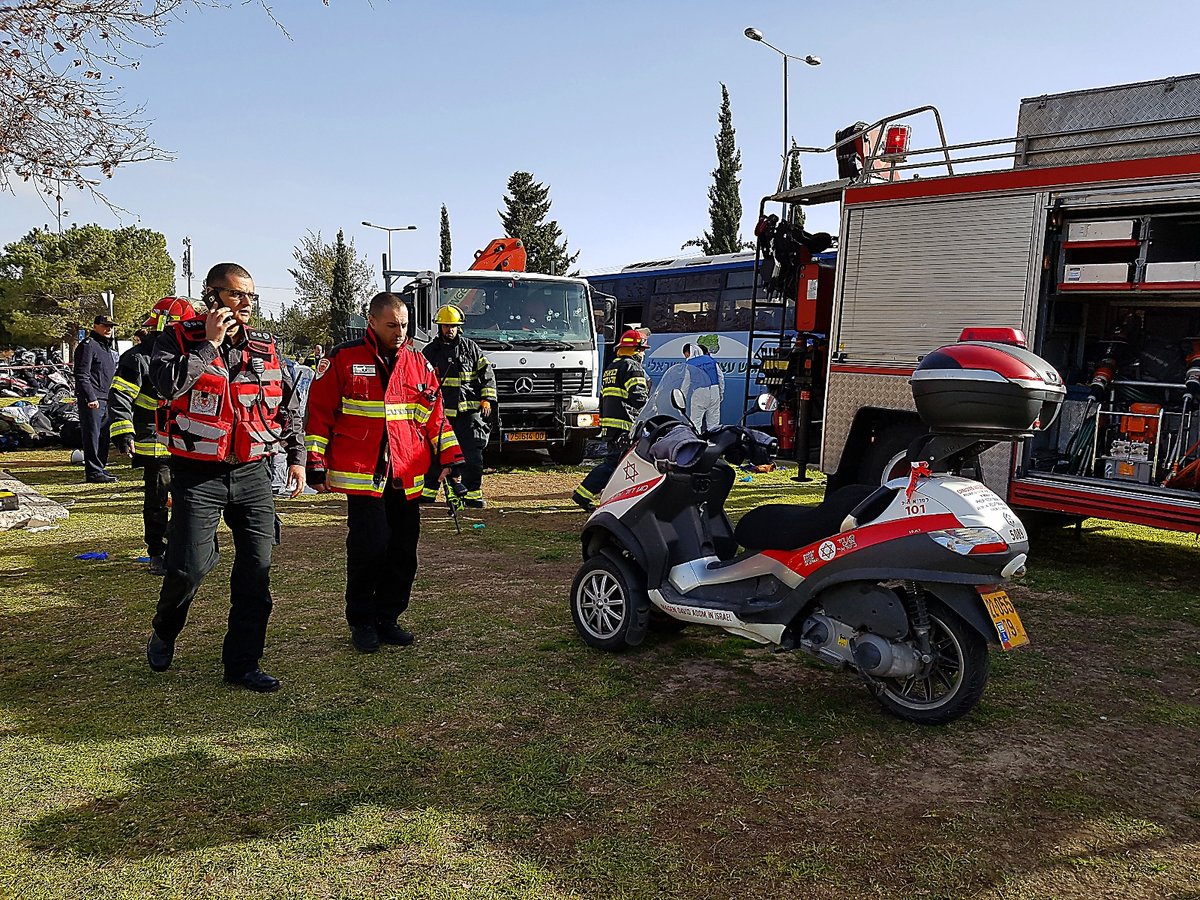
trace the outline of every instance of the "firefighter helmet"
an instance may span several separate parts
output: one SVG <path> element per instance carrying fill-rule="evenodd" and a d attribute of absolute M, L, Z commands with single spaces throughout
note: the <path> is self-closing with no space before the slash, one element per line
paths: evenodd
<path fill-rule="evenodd" d="M 636 329 L 630 329 L 623 333 L 616 346 L 617 351 L 636 352 L 644 351 L 647 347 L 646 337 L 642 332 Z"/>
<path fill-rule="evenodd" d="M 155 331 L 164 331 L 169 325 L 179 322 L 187 321 L 196 317 L 196 312 L 191 302 L 184 298 L 166 297 L 155 304 L 143 326 Z"/>
<path fill-rule="evenodd" d="M 462 312 L 457 306 L 451 305 L 446 305 L 438 309 L 434 319 L 435 323 L 439 325 L 456 326 L 461 326 L 464 322 L 464 317 Z"/>

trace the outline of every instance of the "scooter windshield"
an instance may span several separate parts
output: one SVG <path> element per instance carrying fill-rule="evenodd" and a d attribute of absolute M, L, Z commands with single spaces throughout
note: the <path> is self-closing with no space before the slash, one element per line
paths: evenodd
<path fill-rule="evenodd" d="M 653 391 L 634 426 L 657 416 L 667 416 L 690 425 L 691 421 L 688 417 L 686 411 L 692 408 L 692 394 L 702 386 L 701 379 L 695 378 L 686 363 L 676 363 L 665 371 L 653 386 Z M 677 389 L 682 395 L 682 411 L 675 405 L 672 396 Z"/>

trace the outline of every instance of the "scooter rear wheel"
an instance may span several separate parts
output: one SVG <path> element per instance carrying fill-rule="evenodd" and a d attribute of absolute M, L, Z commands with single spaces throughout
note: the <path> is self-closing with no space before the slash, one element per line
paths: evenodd
<path fill-rule="evenodd" d="M 585 643 L 592 647 L 612 652 L 640 644 L 645 636 L 650 605 L 643 578 L 629 562 L 622 558 L 599 553 L 586 560 L 575 577 L 571 590 L 571 611 L 575 626 Z"/>
<path fill-rule="evenodd" d="M 887 710 L 898 717 L 918 724 L 935 725 L 946 724 L 965 715 L 976 706 L 986 687 L 989 661 L 986 642 L 980 634 L 951 610 L 932 596 L 927 597 L 927 606 L 931 629 L 930 640 L 935 658 L 927 677 L 915 676 L 904 679 L 869 678 L 869 683 L 880 702 Z"/>

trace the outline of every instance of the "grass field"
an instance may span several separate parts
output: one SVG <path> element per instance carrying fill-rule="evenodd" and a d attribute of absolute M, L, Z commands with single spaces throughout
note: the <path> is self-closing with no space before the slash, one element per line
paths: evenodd
<path fill-rule="evenodd" d="M 1200 898 L 1200 556 L 1193 538 L 1095 522 L 1036 546 L 1026 581 L 1012 592 L 1035 643 L 1023 651 L 993 657 L 992 681 L 976 713 L 948 728 L 923 729 L 892 720 L 851 677 L 711 630 L 691 629 L 617 657 L 590 651 L 575 636 L 566 602 L 583 515 L 564 511 L 582 469 L 502 470 L 485 485 L 494 503 L 457 537 L 440 508 L 426 509 L 421 571 L 407 625 L 418 634 L 413 648 L 354 654 L 342 618 L 344 502 L 320 495 L 280 504 L 286 528 L 272 576 L 276 603 L 263 667 L 285 681 L 277 695 L 257 696 L 221 683 L 219 657 L 228 593 L 228 556 L 203 586 L 170 672 L 156 675 L 145 666 L 143 648 L 158 585 L 142 568 L 138 485 L 126 476 L 115 488 L 83 485 L 60 451 L 4 455 L 0 464 L 55 498 L 74 501 L 69 522 L 52 532 L 0 534 L 0 895 L 19 897 L 448 897 Z M 821 491 L 775 473 L 735 485 L 734 510 L 784 496 L 814 503 Z M 108 550 L 106 563 L 74 560 L 87 550 Z"/>

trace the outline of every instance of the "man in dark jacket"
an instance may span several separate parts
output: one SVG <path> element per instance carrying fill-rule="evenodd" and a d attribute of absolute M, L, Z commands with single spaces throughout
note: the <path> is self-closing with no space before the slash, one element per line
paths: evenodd
<path fill-rule="evenodd" d="M 113 333 L 114 321 L 106 315 L 95 316 L 92 333 L 76 348 L 74 363 L 74 380 L 83 444 L 85 479 L 88 483 L 115 483 L 118 479 L 105 471 L 110 441 L 107 402 L 118 359 Z"/>
<path fill-rule="evenodd" d="M 131 458 L 131 467 L 143 469 L 143 510 L 144 538 L 150 558 L 150 574 L 157 576 L 166 575 L 165 558 L 168 518 L 168 499 L 170 484 L 169 451 L 159 431 L 160 397 L 149 374 L 152 352 L 159 333 L 171 327 L 174 323 L 195 318 L 195 312 L 188 299 L 169 297 L 157 302 L 145 324 L 140 342 L 121 355 L 109 395 L 110 435 L 116 447 Z"/>
<path fill-rule="evenodd" d="M 483 508 L 485 504 L 482 491 L 483 455 L 489 440 L 492 405 L 497 400 L 497 386 L 492 366 L 476 343 L 462 334 L 463 314 L 457 306 L 447 305 L 439 309 L 435 318 L 439 331 L 438 335 L 423 348 L 423 354 L 436 371 L 441 388 L 445 414 L 452 426 L 464 459 L 462 482 L 466 489 L 465 506 Z M 436 460 L 426 477 L 422 501 L 431 502 L 437 498 L 440 468 Z"/>
<path fill-rule="evenodd" d="M 604 458 L 585 478 L 575 491 L 572 500 L 586 511 L 594 510 L 600 496 L 614 472 L 628 446 L 632 426 L 648 400 L 648 386 L 641 359 L 647 345 L 645 336 L 637 329 L 630 329 L 623 334 L 617 345 L 616 358 L 602 373 L 600 414 L 601 438 L 608 444 Z"/>

